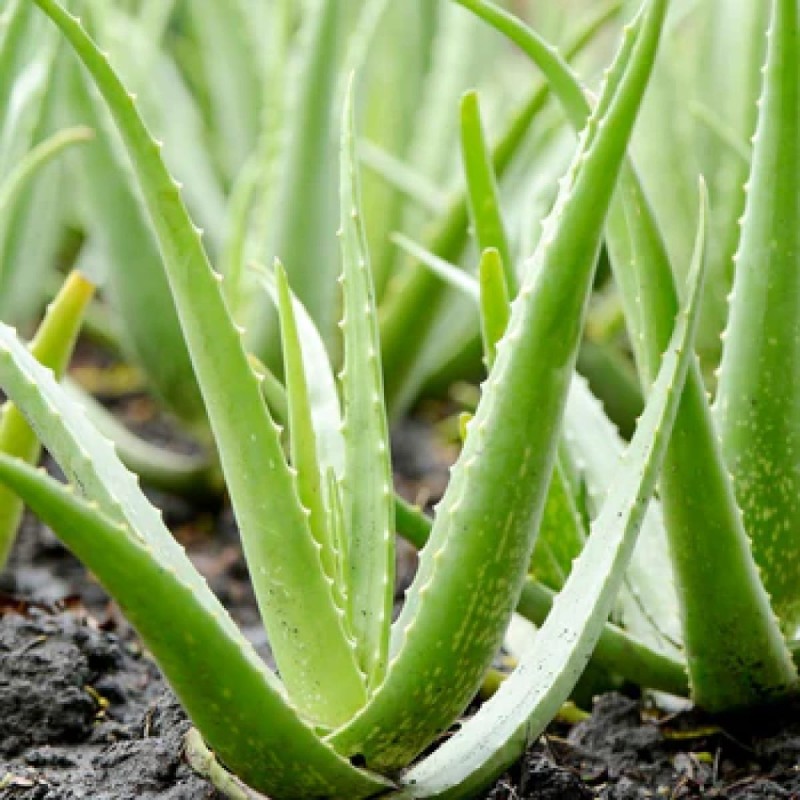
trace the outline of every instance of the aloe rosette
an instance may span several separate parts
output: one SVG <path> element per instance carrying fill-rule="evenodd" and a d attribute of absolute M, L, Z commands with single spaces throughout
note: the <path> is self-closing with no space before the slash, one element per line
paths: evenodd
<path fill-rule="evenodd" d="M 746 204 L 735 262 L 734 286 L 713 409 L 697 364 L 690 368 L 661 482 L 664 528 L 670 547 L 682 622 L 678 644 L 684 651 L 693 699 L 712 711 L 756 706 L 797 690 L 797 672 L 789 649 L 796 651 L 797 581 L 791 576 L 795 565 L 796 439 L 797 315 L 795 311 L 797 252 L 790 223 L 800 182 L 794 165 L 778 171 L 775 159 L 795 149 L 798 120 L 796 49 L 799 27 L 796 3 L 777 0 L 773 4 Z M 643 385 L 651 384 L 679 297 L 659 219 L 653 212 L 633 163 L 624 165 L 606 226 L 606 239 Z M 581 127 L 589 109 L 576 78 L 527 26 L 486 0 L 457 0 L 515 41 L 552 79 L 554 90 L 577 129 Z M 666 609 L 656 604 L 648 610 L 657 619 Z"/>

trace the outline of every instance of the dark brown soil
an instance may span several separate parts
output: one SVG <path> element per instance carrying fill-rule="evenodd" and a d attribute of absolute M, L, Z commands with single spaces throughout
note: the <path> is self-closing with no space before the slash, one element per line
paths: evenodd
<path fill-rule="evenodd" d="M 8 570 L 0 576 L 0 665 L 0 800 L 157 800 L 220 800 L 221 796 L 189 769 L 182 758 L 182 742 L 188 723 L 154 664 L 142 653 L 135 636 L 102 591 L 47 530 L 28 519 Z M 556 724 L 486 796 L 492 800 L 618 800 L 724 798 L 740 800 L 800 798 L 800 707 L 776 710 L 769 719 L 724 726 L 689 711 L 668 718 L 645 709 L 639 700 L 611 693 L 597 700 L 592 717 L 574 727 Z M 255 609 L 233 522 L 228 511 L 198 513 L 175 498 L 156 497 L 168 521 L 239 624 L 268 660 L 270 655 Z M 415 422 L 404 428 L 397 447 L 403 477 L 397 480 L 406 495 L 418 500 L 435 500 L 445 482 L 447 454 L 432 445 L 428 427 Z M 401 550 L 401 589 L 413 574 L 414 556 L 408 547 Z"/>

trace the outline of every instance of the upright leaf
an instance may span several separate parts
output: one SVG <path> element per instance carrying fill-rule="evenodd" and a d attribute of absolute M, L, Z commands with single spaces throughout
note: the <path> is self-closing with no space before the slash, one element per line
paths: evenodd
<path fill-rule="evenodd" d="M 471 798 L 519 755 L 523 748 L 538 737 L 569 694 L 582 673 L 601 632 L 634 547 L 636 537 L 660 471 L 693 350 L 703 275 L 705 222 L 701 219 L 686 311 L 681 314 L 646 409 L 633 440 L 617 467 L 611 493 L 593 526 L 592 533 L 565 586 L 553 603 L 553 608 L 511 677 L 501 687 L 455 735 L 403 777 L 403 798 Z"/>
<path fill-rule="evenodd" d="M 769 40 L 769 48 L 744 219 L 738 252 L 729 323 L 725 338 L 716 410 L 725 454 L 733 475 L 738 500 L 766 588 L 787 635 L 794 635 L 800 621 L 800 565 L 797 522 L 800 517 L 800 279 L 800 99 L 800 11 L 796 0 L 775 0 Z"/>
<path fill-rule="evenodd" d="M 372 688 L 378 685 L 385 675 L 394 587 L 394 507 L 388 429 L 384 401 L 375 299 L 368 257 L 358 178 L 356 171 L 352 93 L 346 99 L 342 138 L 341 169 L 341 242 L 342 246 L 344 313 L 341 325 L 344 341 L 344 365 L 341 375 L 344 403 L 343 433 L 346 459 L 342 488 L 346 526 L 349 538 L 348 551 L 349 617 L 358 647 L 360 663 Z"/>

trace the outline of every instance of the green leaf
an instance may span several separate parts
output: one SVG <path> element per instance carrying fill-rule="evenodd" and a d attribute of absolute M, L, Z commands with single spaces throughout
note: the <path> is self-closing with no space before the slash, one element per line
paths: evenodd
<path fill-rule="evenodd" d="M 344 585 L 336 581 L 341 572 L 332 532 L 329 526 L 329 512 L 323 487 L 324 474 L 318 455 L 309 394 L 298 327 L 294 312 L 294 301 L 290 291 L 285 269 L 277 262 L 275 276 L 277 291 L 287 398 L 290 439 L 290 455 L 292 466 L 297 472 L 298 492 L 301 501 L 309 511 L 309 523 L 312 534 L 319 546 L 321 560 L 326 573 L 331 582 L 334 598 L 341 609 L 345 609 Z"/>
<path fill-rule="evenodd" d="M 413 264 L 382 303 L 381 324 L 382 354 L 385 372 L 387 405 L 392 416 L 401 413 L 413 399 L 425 377 L 416 370 L 417 353 L 420 345 L 409 347 L 409 332 L 413 332 L 416 341 L 420 343 L 430 336 L 445 298 L 445 285 L 422 264 Z M 492 164 L 498 180 L 505 175 L 535 121 L 540 115 L 549 97 L 549 86 L 545 84 L 532 90 L 509 120 L 492 148 Z M 447 213 L 437 222 L 431 235 L 428 249 L 439 257 L 451 262 L 457 261 L 466 244 L 469 219 L 466 194 L 462 194 L 454 199 Z M 584 24 L 565 48 L 566 57 L 571 57 L 582 51 L 595 37 L 597 33 L 619 10 L 619 2 L 612 2 L 603 7 Z"/>
<path fill-rule="evenodd" d="M 735 261 L 736 270 L 719 380 L 716 410 L 725 457 L 733 474 L 736 493 L 763 581 L 786 635 L 793 636 L 800 622 L 800 564 L 796 527 L 800 506 L 800 473 L 797 454 L 800 450 L 800 339 L 797 332 L 800 315 L 800 234 L 795 223 L 800 217 L 800 77 L 797 55 L 800 44 L 800 15 L 796 2 L 775 0 L 768 55 L 740 244 Z"/>
<path fill-rule="evenodd" d="M 473 798 L 477 791 L 502 772 L 542 732 L 577 682 L 599 637 L 618 590 L 664 458 L 689 364 L 693 358 L 693 338 L 696 331 L 704 265 L 704 222 L 702 218 L 694 260 L 686 309 L 680 316 L 654 388 L 631 445 L 619 463 L 611 491 L 584 550 L 530 648 L 523 653 L 515 671 L 467 723 L 430 756 L 403 776 L 404 798 Z"/>
<path fill-rule="evenodd" d="M 482 252 L 479 264 L 479 277 L 482 339 L 484 347 L 484 360 L 489 370 L 495 359 L 497 343 L 501 340 L 507 327 L 510 314 L 509 303 L 509 294 L 514 291 L 507 282 L 507 269 L 504 264 L 500 251 L 495 248 L 489 248 Z"/>
<path fill-rule="evenodd" d="M 335 181 L 334 119 L 333 104 L 339 70 L 341 44 L 342 4 L 336 0 L 314 0 L 303 16 L 303 28 L 300 38 L 292 48 L 293 68 L 284 86 L 288 94 L 279 175 L 273 178 L 279 188 L 271 201 L 271 227 L 266 245 L 269 257 L 279 257 L 286 267 L 295 293 L 308 311 L 326 342 L 331 340 L 334 329 L 336 261 L 329 256 L 332 250 L 329 235 L 335 220 L 335 196 L 328 189 Z M 262 307 L 256 307 L 248 341 L 254 352 L 261 358 L 269 353 L 271 329 Z"/>
<path fill-rule="evenodd" d="M 203 434 L 207 424 L 202 400 L 161 261 L 162 257 L 110 118 L 79 64 L 70 64 L 70 104 L 73 112 L 97 132 L 96 141 L 82 152 L 78 181 L 86 198 L 88 237 L 98 242 L 105 266 L 106 288 L 115 319 L 119 320 L 120 340 L 126 354 L 145 371 L 148 387 L 171 412 Z"/>
<path fill-rule="evenodd" d="M 348 93 L 344 112 L 341 151 L 341 229 L 343 308 L 342 328 L 344 344 L 344 364 L 340 377 L 343 391 L 344 421 L 342 432 L 345 444 L 346 468 L 340 485 L 348 535 L 348 583 L 349 618 L 358 648 L 360 662 L 371 689 L 378 685 L 385 675 L 394 587 L 394 509 L 388 426 L 385 411 L 376 308 L 365 235 L 355 153 L 352 93 Z"/>
<path fill-rule="evenodd" d="M 302 357 L 316 439 L 318 457 L 322 474 L 332 469 L 337 477 L 341 477 L 344 471 L 344 444 L 341 431 L 342 417 L 335 376 L 323 341 L 310 316 L 300 301 L 295 296 L 293 311 L 298 330 L 298 335 L 302 349 Z M 278 297 L 275 275 L 270 271 L 259 269 L 258 273 L 262 286 L 277 307 Z"/>
<path fill-rule="evenodd" d="M 517 278 L 500 207 L 498 186 L 482 124 L 477 93 L 473 91 L 465 94 L 461 102 L 461 128 L 462 150 L 471 216 L 475 229 L 479 252 L 483 253 L 490 248 L 497 250 L 509 293 L 513 296 L 518 291 Z"/>

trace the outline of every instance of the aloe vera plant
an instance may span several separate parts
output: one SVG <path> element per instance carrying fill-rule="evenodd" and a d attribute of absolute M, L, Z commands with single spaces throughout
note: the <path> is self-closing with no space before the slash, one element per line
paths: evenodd
<path fill-rule="evenodd" d="M 288 462 L 221 284 L 160 153 L 123 83 L 81 26 L 56 0 L 33 0 L 60 29 L 98 87 L 121 133 L 161 250 L 165 272 L 224 471 L 258 602 L 281 678 L 270 672 L 232 623 L 102 435 L 7 327 L 0 328 L 0 382 L 35 427 L 71 482 L 68 488 L 9 457 L 0 457 L 0 477 L 44 518 L 117 598 L 172 684 L 203 739 L 219 758 L 215 763 L 196 735 L 191 742 L 196 761 L 234 798 L 256 791 L 276 797 L 366 797 L 392 791 L 397 797 L 469 797 L 500 772 L 544 726 L 573 687 L 610 611 L 663 459 L 691 357 L 703 263 L 702 228 L 686 298 L 645 413 L 584 553 L 519 670 L 461 731 L 409 770 L 408 765 L 456 720 L 474 694 L 496 652 L 522 588 L 541 519 L 608 205 L 656 53 L 667 1 L 650 0 L 627 31 L 535 253 L 527 265 L 480 402 L 400 617 L 391 624 L 394 519 L 376 313 L 355 157 L 352 97 L 348 92 L 340 155 L 340 194 L 344 364 L 340 415 L 335 391 L 323 395 L 329 411 L 319 415 L 320 373 L 331 387 L 330 367 L 308 352 L 307 338 L 297 335 L 306 318 L 279 266 L 272 282 L 280 313 L 291 442 Z"/>
<path fill-rule="evenodd" d="M 794 353 L 798 325 L 794 307 L 797 254 L 791 226 L 782 221 L 793 214 L 800 179 L 795 168 L 775 169 L 776 154 L 794 151 L 798 120 L 796 48 L 800 24 L 796 2 L 772 2 L 766 61 L 746 203 L 735 264 L 734 287 L 718 377 L 719 389 L 712 409 L 697 365 L 691 367 L 667 455 L 660 491 L 682 617 L 682 641 L 693 699 L 713 711 L 755 706 L 797 690 L 797 673 L 788 647 L 796 650 L 797 581 L 789 575 L 795 563 L 794 515 L 796 367 Z M 640 183 L 635 163 L 623 167 L 605 233 L 644 387 L 650 383 L 678 301 L 675 280 L 659 222 Z M 457 0 L 509 36 L 554 78 L 552 86 L 578 129 L 589 111 L 577 80 L 537 37 L 518 20 L 485 0 Z M 657 618 L 665 609 L 655 606 L 649 612 Z"/>

